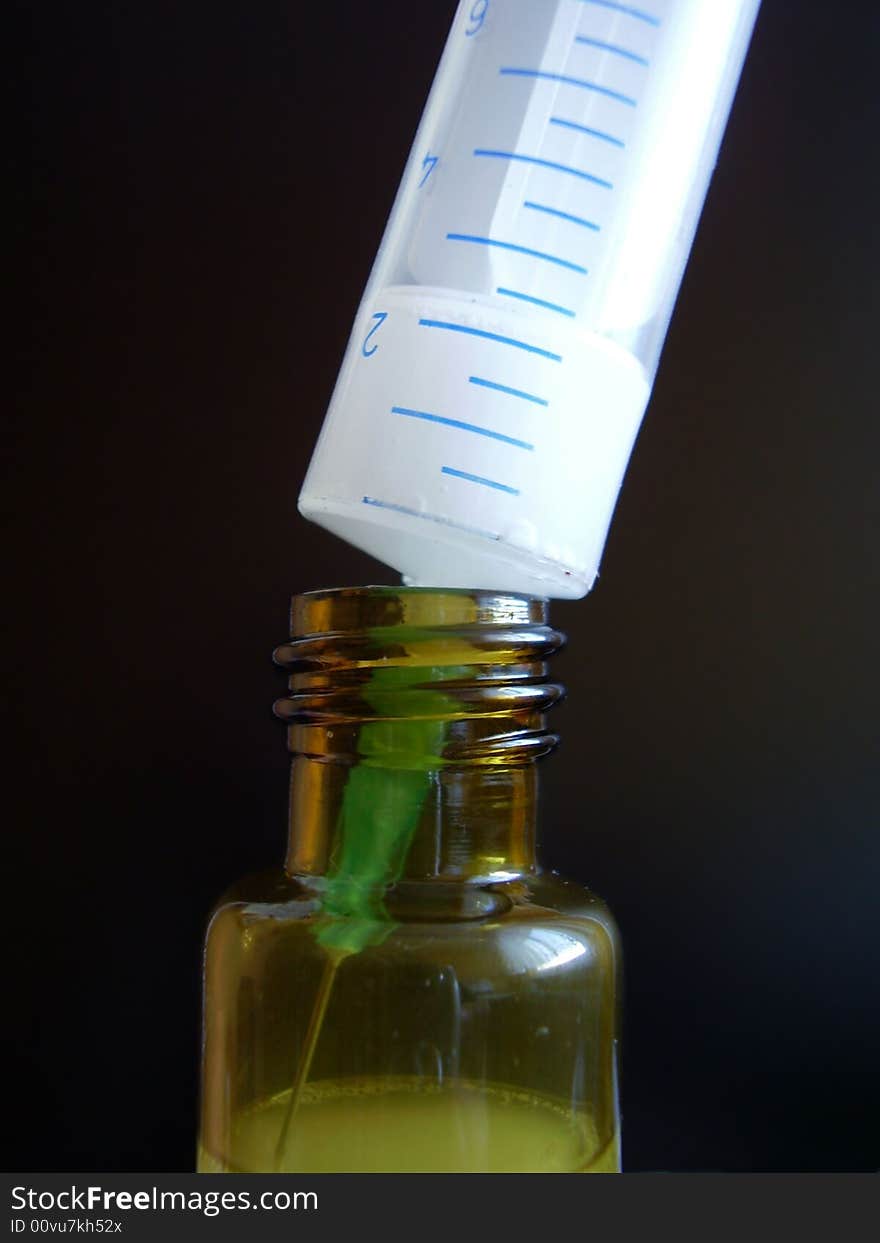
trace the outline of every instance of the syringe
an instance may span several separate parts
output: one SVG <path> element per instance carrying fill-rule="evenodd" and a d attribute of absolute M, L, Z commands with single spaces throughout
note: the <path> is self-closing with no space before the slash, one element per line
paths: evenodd
<path fill-rule="evenodd" d="M 492 588 L 561 597 L 581 597 L 594 582 L 619 487 L 650 393 L 656 367 L 760 0 L 463 0 L 457 11 L 383 240 L 357 316 L 331 404 L 299 501 L 302 513 L 401 572 L 410 584 Z"/>

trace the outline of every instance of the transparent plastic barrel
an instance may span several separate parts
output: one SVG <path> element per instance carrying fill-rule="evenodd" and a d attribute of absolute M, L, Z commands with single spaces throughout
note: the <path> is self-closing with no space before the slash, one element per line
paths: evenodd
<path fill-rule="evenodd" d="M 582 597 L 595 580 L 618 491 L 651 390 L 657 364 L 760 0 L 647 0 L 638 6 L 604 0 L 466 0 L 458 8 L 300 497 L 300 512 L 397 570 L 413 585 L 492 588 L 559 597 Z"/>

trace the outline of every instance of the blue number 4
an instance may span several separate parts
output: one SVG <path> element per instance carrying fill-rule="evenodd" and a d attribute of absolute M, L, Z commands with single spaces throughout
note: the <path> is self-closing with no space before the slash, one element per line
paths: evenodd
<path fill-rule="evenodd" d="M 423 186 L 433 171 L 438 161 L 439 157 L 428 153 L 422 161 L 423 174 L 418 184 L 419 189 Z"/>

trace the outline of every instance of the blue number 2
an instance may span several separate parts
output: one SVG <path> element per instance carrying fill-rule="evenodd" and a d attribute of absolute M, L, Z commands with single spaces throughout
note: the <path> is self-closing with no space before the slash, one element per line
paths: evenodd
<path fill-rule="evenodd" d="M 378 346 L 374 345 L 367 349 L 368 343 L 381 326 L 387 317 L 388 312 L 376 312 L 372 317 L 375 322 L 367 334 L 362 345 L 362 353 L 364 357 L 370 357 L 377 351 Z"/>
<path fill-rule="evenodd" d="M 473 23 L 465 32 L 468 37 L 475 35 L 481 28 L 484 22 L 489 6 L 489 0 L 476 0 L 470 12 L 469 20 Z"/>

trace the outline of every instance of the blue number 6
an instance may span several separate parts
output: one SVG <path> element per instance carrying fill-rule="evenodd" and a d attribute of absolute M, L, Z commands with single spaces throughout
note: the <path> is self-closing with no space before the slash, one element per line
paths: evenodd
<path fill-rule="evenodd" d="M 489 0 L 476 0 L 470 12 L 469 20 L 474 24 L 467 28 L 465 34 L 469 37 L 475 35 L 481 28 L 484 22 L 489 6 Z"/>

